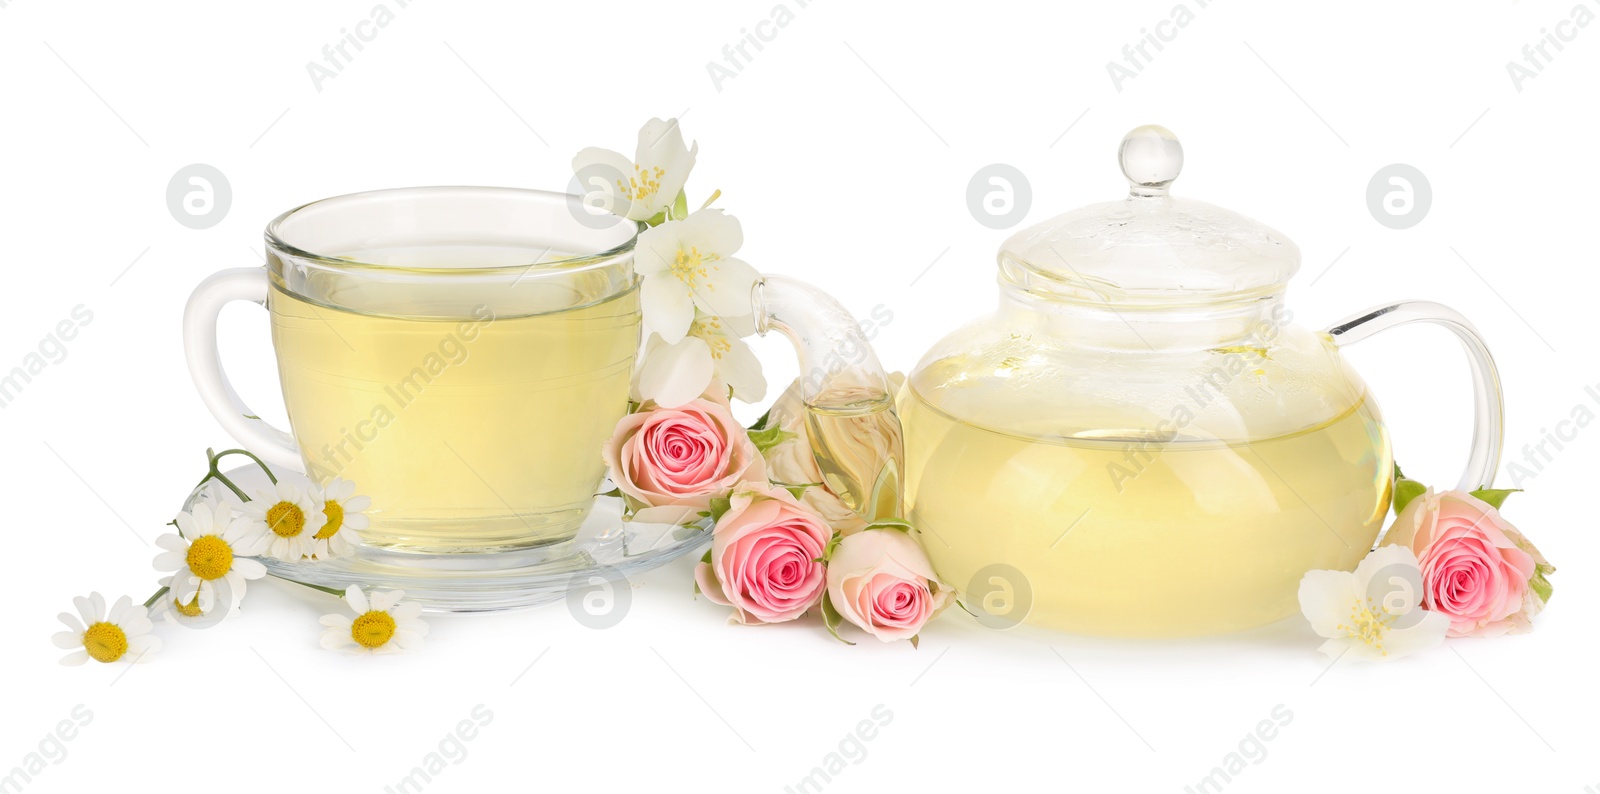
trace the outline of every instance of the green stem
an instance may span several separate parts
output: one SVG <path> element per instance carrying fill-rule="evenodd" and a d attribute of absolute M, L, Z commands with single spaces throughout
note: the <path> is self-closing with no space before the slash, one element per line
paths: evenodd
<path fill-rule="evenodd" d="M 159 589 L 150 597 L 145 601 L 143 606 L 147 609 L 153 605 L 163 595 L 170 591 L 170 587 L 164 586 Z"/>
<path fill-rule="evenodd" d="M 241 454 L 247 456 L 257 464 L 263 471 L 274 485 L 278 482 L 274 474 L 270 469 L 260 458 L 246 450 L 238 448 L 234 448 L 218 453 L 211 458 L 213 471 L 216 471 L 217 461 L 229 454 Z"/>
<path fill-rule="evenodd" d="M 305 587 L 323 592 L 341 598 L 345 596 L 344 591 L 292 579 L 284 579 L 284 581 L 288 581 Z"/>

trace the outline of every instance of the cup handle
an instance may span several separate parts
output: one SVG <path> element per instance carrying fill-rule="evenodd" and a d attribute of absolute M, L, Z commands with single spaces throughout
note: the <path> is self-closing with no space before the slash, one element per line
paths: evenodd
<path fill-rule="evenodd" d="M 1415 322 L 1428 322 L 1445 327 L 1460 339 L 1468 355 L 1475 395 L 1475 424 L 1469 460 L 1456 488 L 1467 491 L 1491 487 L 1499 464 L 1503 440 L 1503 396 L 1497 368 L 1481 336 L 1464 316 L 1444 305 L 1426 301 L 1406 301 L 1368 310 L 1352 316 L 1325 330 L 1337 347 L 1347 346 L 1387 329 Z"/>
<path fill-rule="evenodd" d="M 185 355 L 191 376 L 203 402 L 222 427 L 248 450 L 272 464 L 300 471 L 304 468 L 298 449 L 291 435 L 273 427 L 257 417 L 238 396 L 222 369 L 217 339 L 217 323 L 220 310 L 229 302 L 240 300 L 265 305 L 269 286 L 267 270 L 263 267 L 226 269 L 211 275 L 200 283 L 189 298 L 184 312 L 183 331 Z"/>
<path fill-rule="evenodd" d="M 894 405 L 894 389 L 855 317 L 828 294 L 803 282 L 783 276 L 763 275 L 753 288 L 756 331 L 763 336 L 775 330 L 791 341 L 799 360 L 799 395 L 805 410 L 818 412 L 827 418 L 819 421 L 848 423 L 854 442 L 830 449 L 829 440 L 809 427 L 813 454 L 828 485 L 844 503 L 869 522 L 903 516 L 904 469 L 902 431 Z M 860 443 L 869 434 L 873 443 Z"/>

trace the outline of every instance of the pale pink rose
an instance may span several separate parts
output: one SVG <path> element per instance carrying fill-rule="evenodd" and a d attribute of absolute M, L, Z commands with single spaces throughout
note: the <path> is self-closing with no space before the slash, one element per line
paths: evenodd
<path fill-rule="evenodd" d="M 932 566 L 920 544 L 906 532 L 892 528 L 871 528 L 842 538 L 828 560 L 827 574 L 829 602 L 843 619 L 885 642 L 913 638 L 926 622 L 941 612 L 951 602 L 952 590 L 935 577 Z"/>
<path fill-rule="evenodd" d="M 1451 620 L 1449 637 L 1493 636 L 1530 630 L 1532 617 L 1543 605 L 1543 600 L 1529 584 L 1540 566 L 1547 566 L 1539 552 L 1493 506 L 1463 491 L 1436 493 L 1430 489 L 1405 506 L 1386 535 L 1383 543 L 1409 546 L 1418 559 L 1423 581 L 1423 604 L 1426 609 L 1447 615 Z"/>
<path fill-rule="evenodd" d="M 716 521 L 709 561 L 698 564 L 695 574 L 698 587 L 713 602 L 734 607 L 733 621 L 746 624 L 786 622 L 802 615 L 822 598 L 827 582 L 822 558 L 834 531 L 825 522 L 782 488 L 764 482 L 742 484 L 731 496 L 729 509 Z"/>
<path fill-rule="evenodd" d="M 725 494 L 741 481 L 765 479 L 765 461 L 724 402 L 699 399 L 669 410 L 647 403 L 639 410 L 622 418 L 602 451 L 612 481 L 622 493 L 646 508 L 673 507 L 702 511 L 708 509 L 712 498 Z"/>
<path fill-rule="evenodd" d="M 800 383 L 797 379 L 776 399 L 769 412 L 769 420 L 792 437 L 764 451 L 769 476 L 774 482 L 792 485 L 810 484 L 801 494 L 800 500 L 816 511 L 836 529 L 845 534 L 853 534 L 867 525 L 868 519 L 843 502 L 826 482 L 815 457 L 805 421 L 805 408 L 800 395 Z M 901 447 L 898 423 L 886 425 L 875 417 L 863 417 L 849 426 L 850 434 L 837 439 L 834 452 L 854 467 L 864 471 L 882 467 L 893 456 L 899 456 Z M 890 387 L 897 390 L 905 379 L 901 372 L 889 375 Z M 849 389 L 844 389 L 843 396 L 836 390 L 834 399 L 848 399 Z M 878 390 L 863 388 L 859 392 L 864 395 Z"/>

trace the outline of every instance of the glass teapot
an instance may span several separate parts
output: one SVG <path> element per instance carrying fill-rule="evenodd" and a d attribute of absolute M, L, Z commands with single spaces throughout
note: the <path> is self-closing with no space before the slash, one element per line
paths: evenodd
<path fill-rule="evenodd" d="M 1352 569 L 1373 545 L 1390 506 L 1393 460 L 1377 402 L 1339 350 L 1388 327 L 1418 321 L 1441 324 L 1458 335 L 1469 353 L 1476 393 L 1476 428 L 1461 488 L 1487 487 L 1499 462 L 1502 406 L 1497 372 L 1482 339 L 1463 317 L 1438 303 L 1411 301 L 1370 309 L 1320 332 L 1296 326 L 1284 292 L 1300 263 L 1299 249 L 1285 236 L 1242 215 L 1168 193 L 1182 166 L 1182 147 L 1169 130 L 1146 125 L 1126 135 L 1118 157 L 1131 189 L 1125 199 L 1068 212 L 1013 235 L 999 250 L 999 309 L 938 341 L 909 376 L 899 398 L 904 434 L 907 508 L 941 579 L 962 590 L 968 607 L 991 626 L 1020 622 L 1087 634 L 1166 636 L 1220 633 L 1269 623 L 1297 612 L 1297 583 L 1308 569 Z"/>

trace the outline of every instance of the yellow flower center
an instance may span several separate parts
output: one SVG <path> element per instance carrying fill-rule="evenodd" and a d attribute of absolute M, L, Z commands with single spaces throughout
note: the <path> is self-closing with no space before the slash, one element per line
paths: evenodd
<path fill-rule="evenodd" d="M 190 544 L 186 559 L 189 568 L 195 575 L 204 580 L 215 580 L 227 574 L 231 569 L 233 553 L 228 543 L 216 535 L 203 535 Z"/>
<path fill-rule="evenodd" d="M 635 175 L 629 178 L 626 186 L 618 179 L 618 186 L 624 196 L 633 201 L 637 201 L 646 197 L 651 196 L 658 192 L 660 188 L 660 179 L 664 174 L 664 168 L 657 167 L 647 170 L 635 164 Z"/>
<path fill-rule="evenodd" d="M 1369 598 L 1364 601 L 1354 601 L 1348 624 L 1339 624 L 1336 628 L 1345 631 L 1348 637 L 1358 639 L 1387 657 L 1388 651 L 1384 647 L 1384 641 L 1387 632 L 1399 616 L 1389 611 Z"/>
<path fill-rule="evenodd" d="M 693 321 L 689 334 L 704 341 L 709 349 L 714 360 L 719 360 L 731 350 L 732 345 L 726 335 L 722 333 L 719 319 L 712 315 Z"/>
<path fill-rule="evenodd" d="M 287 501 L 279 501 L 268 509 L 266 515 L 266 523 L 270 530 L 279 537 L 295 537 L 301 534 L 305 528 L 306 517 L 303 511 L 296 505 Z"/>
<path fill-rule="evenodd" d="M 318 540 L 327 540 L 337 533 L 342 526 L 344 515 L 344 510 L 341 504 L 333 500 L 328 500 L 325 504 L 323 512 L 326 518 L 326 524 L 313 537 Z"/>
<path fill-rule="evenodd" d="M 184 604 L 180 600 L 174 599 L 173 603 L 175 608 L 180 615 L 187 617 L 198 617 L 203 614 L 199 603 L 200 595 L 197 591 L 195 595 L 188 604 Z"/>
<path fill-rule="evenodd" d="M 392 639 L 396 629 L 396 623 L 392 616 L 383 611 L 368 611 L 355 619 L 352 624 L 351 635 L 354 641 L 368 649 L 375 649 L 384 645 Z"/>
<path fill-rule="evenodd" d="M 717 261 L 722 257 L 714 252 L 702 254 L 695 245 L 686 249 L 679 249 L 670 268 L 673 275 L 691 289 L 697 288 L 697 280 L 708 276 L 710 270 L 715 268 L 709 264 Z M 714 289 L 715 284 L 707 284 L 706 289 Z"/>
<path fill-rule="evenodd" d="M 82 642 L 85 649 L 92 659 L 104 663 L 115 662 L 127 652 L 128 640 L 124 631 L 117 625 L 106 622 L 97 622 L 89 626 L 83 635 Z"/>

